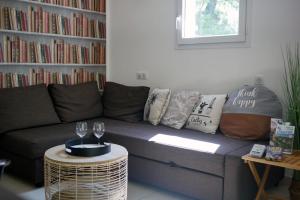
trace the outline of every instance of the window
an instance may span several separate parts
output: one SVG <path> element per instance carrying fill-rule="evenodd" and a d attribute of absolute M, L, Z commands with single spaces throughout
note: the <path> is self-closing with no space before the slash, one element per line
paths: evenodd
<path fill-rule="evenodd" d="M 212 44 L 236 42 L 246 42 L 246 0 L 178 0 L 178 15 L 176 21 L 177 35 L 178 45 L 201 44 Z"/>

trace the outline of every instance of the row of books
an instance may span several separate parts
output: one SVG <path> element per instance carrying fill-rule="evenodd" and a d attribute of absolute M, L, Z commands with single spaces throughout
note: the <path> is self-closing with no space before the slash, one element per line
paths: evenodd
<path fill-rule="evenodd" d="M 0 7 L 0 28 L 2 29 L 24 31 L 43 33 L 57 34 L 83 37 L 106 38 L 106 27 L 105 23 L 94 19 L 90 19 L 86 16 L 82 14 L 78 14 L 74 13 L 72 17 L 68 17 L 58 14 L 44 11 L 42 7 L 38 7 L 28 6 L 28 14 L 24 11 L 9 7 Z"/>
<path fill-rule="evenodd" d="M 39 2 L 52 4 L 64 6 L 77 8 L 101 12 L 105 12 L 106 3 L 105 0 L 32 0 Z"/>
<path fill-rule="evenodd" d="M 28 31 L 27 14 L 25 11 L 15 9 L 15 8 L 4 7 L 0 7 L 0 28 L 2 29 L 15 30 L 24 31 Z"/>
<path fill-rule="evenodd" d="M 45 44 L 35 41 L 29 41 L 22 39 L 18 36 L 4 36 L 2 46 L 0 43 L 0 62 L 15 63 L 49 63 L 72 64 L 105 64 L 106 60 L 106 48 L 104 44 L 100 43 L 90 43 L 89 47 L 83 46 L 82 45 L 66 43 L 64 40 L 53 40 L 49 43 Z"/>
<path fill-rule="evenodd" d="M 72 29 L 72 33 L 70 34 L 77 36 L 87 37 L 106 38 L 106 27 L 105 23 L 101 22 L 97 20 L 90 19 L 90 20 L 85 16 L 82 14 L 78 14 L 74 13 L 73 15 L 72 22 L 73 24 Z"/>
<path fill-rule="evenodd" d="M 72 72 L 70 74 L 66 73 L 49 71 L 43 68 L 39 68 L 35 69 L 29 69 L 29 73 L 18 73 L 12 72 L 14 73 L 8 72 L 9 73 L 0 72 L 0 88 L 24 87 L 32 85 L 43 84 L 64 84 L 71 85 L 83 83 L 91 81 L 96 81 L 100 90 L 103 90 L 106 80 L 105 75 L 99 72 L 91 72 L 87 70 L 82 68 L 72 69 Z"/>

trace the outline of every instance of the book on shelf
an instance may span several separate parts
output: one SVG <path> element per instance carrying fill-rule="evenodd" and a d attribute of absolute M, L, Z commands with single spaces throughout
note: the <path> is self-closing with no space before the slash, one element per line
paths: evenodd
<path fill-rule="evenodd" d="M 29 69 L 29 73 L 23 73 L 9 72 L 5 73 L 0 71 L 0 88 L 24 87 L 32 85 L 43 84 L 62 84 L 71 85 L 83 83 L 91 81 L 96 81 L 100 90 L 103 90 L 106 80 L 105 75 L 100 72 L 93 72 L 82 68 L 72 69 L 71 73 L 66 73 L 51 71 L 47 70 L 43 68 L 37 68 L 33 69 Z"/>
<path fill-rule="evenodd" d="M 70 17 L 50 12 L 44 11 L 42 7 L 29 6 L 27 12 L 13 8 L 9 7 L 0 7 L 0 27 L 1 29 L 21 31 L 29 32 L 44 33 L 75 36 L 81 37 L 102 38 L 106 38 L 106 27 L 105 23 L 100 21 L 101 20 L 90 19 L 85 15 L 81 13 L 75 13 Z"/>
<path fill-rule="evenodd" d="M 4 62 L 4 56 L 3 52 L 2 45 L 0 42 L 0 63 L 3 62 Z"/>
<path fill-rule="evenodd" d="M 44 3 L 52 4 L 57 5 L 76 8 L 88 10 L 100 12 L 105 12 L 106 3 L 105 0 L 31 0 L 34 1 Z"/>
<path fill-rule="evenodd" d="M 105 44 L 99 43 L 90 43 L 89 47 L 81 45 L 75 44 L 67 43 L 63 40 L 53 40 L 49 43 L 45 44 L 35 41 L 31 41 L 25 40 L 17 36 L 9 36 L 3 35 L 3 45 L 0 46 L 0 61 L 1 59 L 1 51 L 3 55 L 2 62 L 13 63 L 46 63 L 69 64 L 105 64 L 106 51 Z"/>

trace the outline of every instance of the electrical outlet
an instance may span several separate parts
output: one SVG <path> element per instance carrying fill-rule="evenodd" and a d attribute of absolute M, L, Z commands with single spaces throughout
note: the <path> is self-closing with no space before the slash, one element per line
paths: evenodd
<path fill-rule="evenodd" d="M 137 80 L 147 80 L 148 76 L 147 78 L 147 73 L 145 72 L 137 72 L 136 75 Z"/>
<path fill-rule="evenodd" d="M 141 80 L 141 74 L 137 72 L 136 74 L 136 78 L 137 80 Z"/>
<path fill-rule="evenodd" d="M 255 85 L 264 85 L 264 76 L 261 74 L 257 74 L 255 78 Z"/>

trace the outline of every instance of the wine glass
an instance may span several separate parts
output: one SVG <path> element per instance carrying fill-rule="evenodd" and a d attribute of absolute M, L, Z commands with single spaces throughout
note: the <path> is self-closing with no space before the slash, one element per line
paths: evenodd
<path fill-rule="evenodd" d="M 100 141 L 100 138 L 104 135 L 105 129 L 104 122 L 94 122 L 93 127 L 93 133 L 96 138 Z M 99 143 L 100 145 L 100 142 Z"/>
<path fill-rule="evenodd" d="M 88 122 L 77 122 L 76 125 L 76 133 L 81 139 L 81 144 L 82 146 L 83 142 L 82 138 L 86 135 L 88 130 L 87 123 Z"/>

